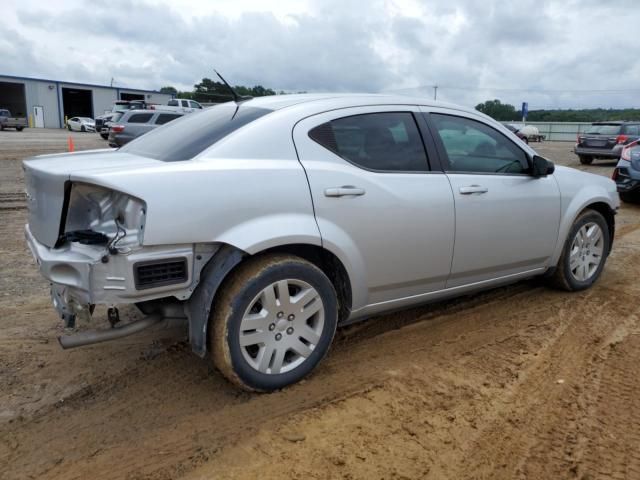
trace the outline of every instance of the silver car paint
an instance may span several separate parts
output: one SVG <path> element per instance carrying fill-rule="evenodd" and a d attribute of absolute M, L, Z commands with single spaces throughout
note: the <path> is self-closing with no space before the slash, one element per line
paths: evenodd
<path fill-rule="evenodd" d="M 516 212 L 509 213 L 500 224 L 485 222 L 492 217 L 487 213 L 479 220 L 460 203 L 455 207 L 457 216 L 488 234 L 460 240 L 466 260 L 454 262 L 460 281 L 446 283 L 448 275 L 446 264 L 452 260 L 454 192 L 450 185 L 472 179 L 435 173 L 396 178 L 386 181 L 386 174 L 370 174 L 331 157 L 330 151 L 320 153 L 304 137 L 308 118 L 321 115 L 342 115 L 350 109 L 382 110 L 401 107 L 413 110 L 419 107 L 473 116 L 505 134 L 530 155 L 535 153 L 500 124 L 471 110 L 418 98 L 377 95 L 290 96 L 250 100 L 248 104 L 281 108 L 232 133 L 190 161 L 167 163 L 117 153 L 64 157 L 59 164 L 55 157 L 30 160 L 33 169 L 118 190 L 144 200 L 148 207 L 144 246 L 227 243 L 252 254 L 273 246 L 301 243 L 325 247 L 342 259 L 352 285 L 354 318 L 494 285 L 540 273 L 556 263 L 572 221 L 587 204 L 601 201 L 614 210 L 620 205 L 613 181 L 559 166 L 552 176 L 540 179 L 526 178 L 506 182 L 499 175 L 491 181 L 487 212 L 493 208 L 508 210 L 496 201 L 512 202 L 518 183 L 534 186 L 526 198 L 533 202 L 540 191 L 544 207 L 551 220 L 547 223 L 540 218 L 534 223 L 542 232 L 533 232 L 525 221 L 535 207 L 526 205 L 526 200 L 517 200 Z M 336 208 L 320 192 L 327 188 L 356 183 L 368 190 L 365 196 L 335 201 L 343 206 Z M 488 252 L 500 264 L 492 265 L 472 257 L 473 245 L 497 242 L 510 254 L 506 262 L 498 258 L 498 247 Z M 416 203 L 409 211 L 418 218 L 397 217 L 401 203 L 410 201 L 413 193 L 419 201 L 436 202 L 441 212 Z M 376 223 L 345 208 L 352 205 L 376 210 Z M 411 224 L 412 239 L 402 238 L 399 226 Z M 460 223 L 461 230 L 473 234 L 474 226 Z M 435 191 L 419 191 L 421 181 Z M 35 215 L 36 222 L 48 222 L 44 215 Z M 490 226 L 499 230 L 500 238 L 491 235 Z M 559 189 L 559 201 L 554 200 L 553 188 Z M 515 231 L 509 232 L 510 221 L 515 221 Z M 312 198 L 319 204 L 315 216 Z"/>

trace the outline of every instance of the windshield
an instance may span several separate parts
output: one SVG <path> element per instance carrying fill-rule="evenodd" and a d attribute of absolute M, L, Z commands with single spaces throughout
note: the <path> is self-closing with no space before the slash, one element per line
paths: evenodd
<path fill-rule="evenodd" d="M 598 124 L 596 125 L 592 125 L 586 133 L 587 134 L 610 135 L 616 135 L 620 132 L 621 126 L 617 124 Z"/>
<path fill-rule="evenodd" d="M 181 161 L 191 159 L 221 139 L 245 125 L 271 112 L 272 110 L 233 104 L 224 104 L 186 115 L 135 139 L 120 149 L 122 151 L 163 161 Z"/>

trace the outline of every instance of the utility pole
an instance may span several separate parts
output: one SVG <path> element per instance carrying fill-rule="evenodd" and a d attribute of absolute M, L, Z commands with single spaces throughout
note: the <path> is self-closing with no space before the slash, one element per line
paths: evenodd
<path fill-rule="evenodd" d="M 113 87 L 113 83 L 114 79 L 113 76 L 111 79 L 110 86 Z"/>
<path fill-rule="evenodd" d="M 433 86 L 434 90 L 434 100 L 437 100 L 437 94 L 438 86 L 436 85 Z"/>

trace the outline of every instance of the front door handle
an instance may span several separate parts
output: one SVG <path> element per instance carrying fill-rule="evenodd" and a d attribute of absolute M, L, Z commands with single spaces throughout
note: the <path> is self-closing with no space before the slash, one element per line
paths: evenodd
<path fill-rule="evenodd" d="M 460 187 L 459 192 L 464 195 L 475 194 L 483 194 L 488 192 L 488 188 L 478 185 L 469 185 L 471 186 L 466 186 Z"/>
<path fill-rule="evenodd" d="M 325 196 L 330 197 L 355 196 L 360 196 L 365 194 L 365 189 L 359 188 L 352 186 L 343 186 L 341 187 L 326 188 L 324 191 Z"/>

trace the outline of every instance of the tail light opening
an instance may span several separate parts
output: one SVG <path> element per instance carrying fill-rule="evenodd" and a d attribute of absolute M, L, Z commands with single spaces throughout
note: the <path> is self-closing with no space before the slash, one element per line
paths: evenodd
<path fill-rule="evenodd" d="M 118 133 L 122 132 L 125 128 L 123 125 L 112 125 L 111 128 L 112 131 Z"/>
<path fill-rule="evenodd" d="M 622 144 L 626 142 L 629 138 L 627 135 L 621 134 L 616 137 L 616 143 L 618 144 Z"/>

